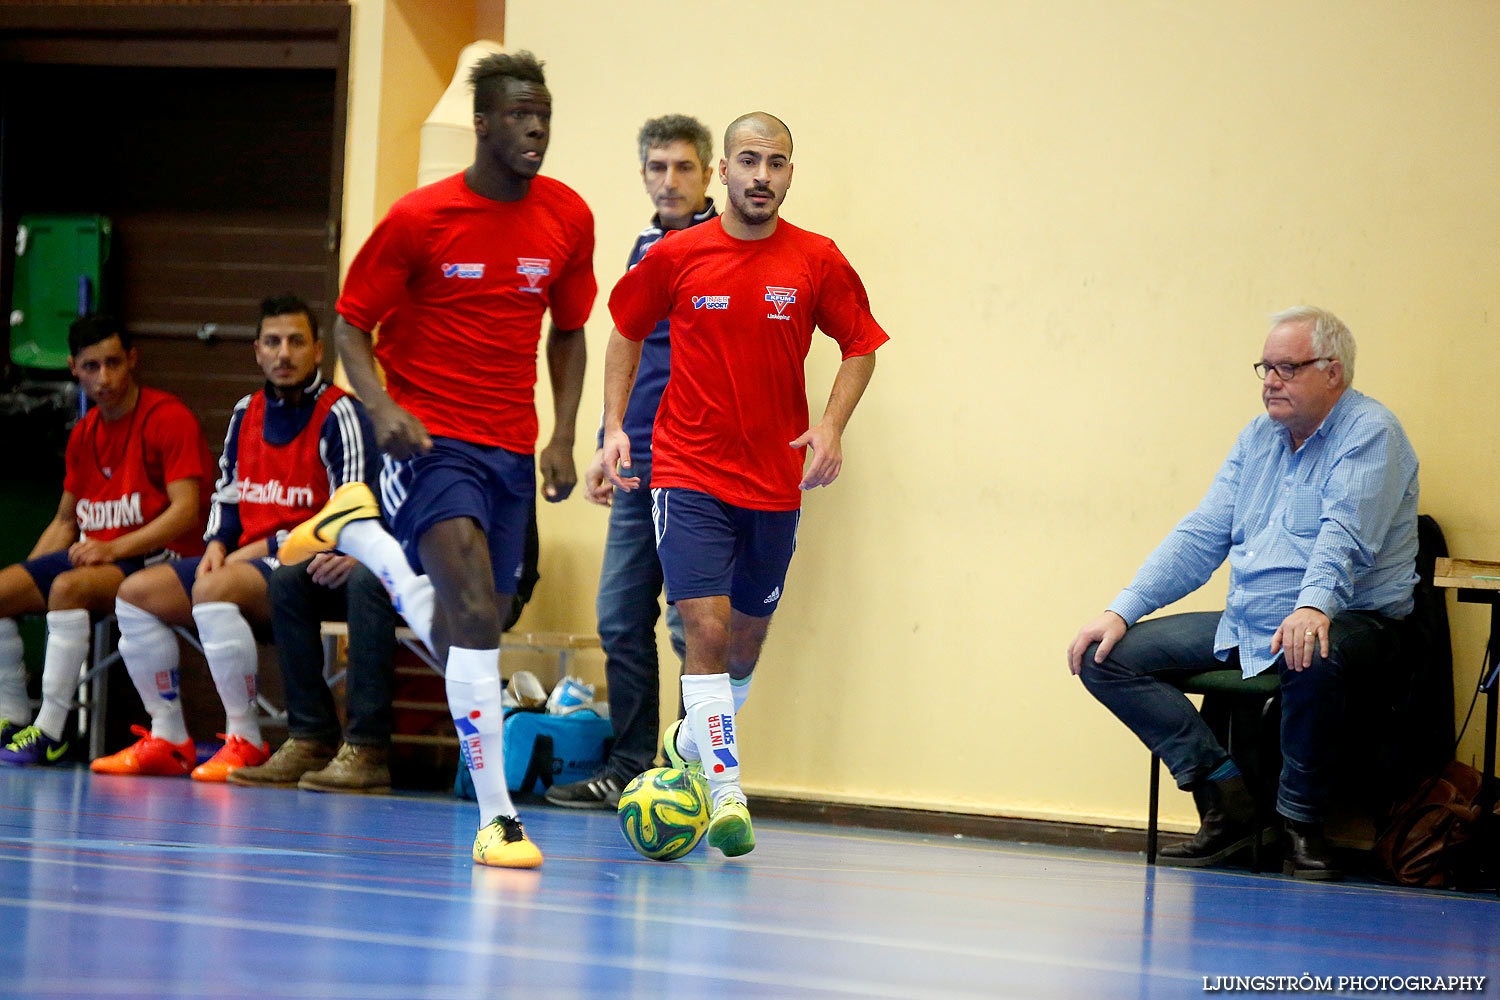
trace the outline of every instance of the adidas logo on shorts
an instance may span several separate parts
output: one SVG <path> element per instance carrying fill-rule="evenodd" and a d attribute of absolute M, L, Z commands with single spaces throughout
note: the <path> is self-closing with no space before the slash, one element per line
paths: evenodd
<path fill-rule="evenodd" d="M 763 600 L 763 604 L 771 604 L 777 601 L 781 594 L 779 585 Z"/>

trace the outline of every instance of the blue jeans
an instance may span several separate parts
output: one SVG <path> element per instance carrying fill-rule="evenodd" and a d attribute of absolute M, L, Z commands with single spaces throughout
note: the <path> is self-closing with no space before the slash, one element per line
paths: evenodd
<path fill-rule="evenodd" d="M 1225 661 L 1216 660 L 1212 650 L 1220 612 L 1176 614 L 1140 622 L 1129 630 L 1101 664 L 1094 664 L 1094 644 L 1084 652 L 1081 679 L 1088 690 L 1136 734 L 1166 764 L 1180 787 L 1191 788 L 1230 758 L 1204 719 L 1175 684 L 1203 671 L 1240 668 L 1237 650 Z M 1282 700 L 1280 740 L 1283 760 L 1276 811 L 1292 820 L 1319 823 L 1326 813 L 1331 767 L 1338 746 L 1347 685 L 1384 675 L 1383 661 L 1401 655 L 1401 623 L 1369 611 L 1339 613 L 1331 622 L 1329 658 L 1315 655 L 1310 668 L 1299 672 L 1286 669 L 1284 657 L 1277 660 Z"/>
<path fill-rule="evenodd" d="M 596 606 L 598 630 L 606 661 L 609 706 L 615 742 L 604 770 L 625 782 L 654 765 L 659 724 L 659 664 L 655 631 L 664 579 L 657 556 L 649 490 L 650 464 L 636 460 L 634 470 L 643 484 L 633 492 L 614 491 Z M 667 618 L 672 644 L 679 660 L 686 654 L 681 619 L 675 607 L 668 606 Z"/>
<path fill-rule="evenodd" d="M 283 675 L 290 736 L 335 745 L 340 741 L 340 726 L 333 697 L 323 677 L 324 658 L 319 626 L 323 620 L 347 620 L 349 627 L 348 669 L 345 680 L 347 724 L 343 740 L 358 746 L 388 746 L 392 727 L 392 701 L 397 615 L 379 579 L 364 566 L 356 566 L 343 587 L 329 588 L 313 582 L 308 572 L 309 563 L 278 567 L 270 576 L 269 589 L 275 643 Z"/>

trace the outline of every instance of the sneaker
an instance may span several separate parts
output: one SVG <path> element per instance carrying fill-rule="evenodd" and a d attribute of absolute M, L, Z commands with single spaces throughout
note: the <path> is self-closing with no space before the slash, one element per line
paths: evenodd
<path fill-rule="evenodd" d="M 582 809 L 617 809 L 624 784 L 617 778 L 601 770 L 595 773 L 591 778 L 567 784 L 555 784 L 548 788 L 544 796 L 548 803 L 562 807 Z"/>
<path fill-rule="evenodd" d="M 303 774 L 324 768 L 335 755 L 335 747 L 317 740 L 291 737 L 287 739 L 263 764 L 236 768 L 227 774 L 227 782 L 241 786 L 278 787 L 295 787 Z"/>
<path fill-rule="evenodd" d="M 334 492 L 325 506 L 310 518 L 293 528 L 277 553 L 277 559 L 284 564 L 302 563 L 318 553 L 335 549 L 342 528 L 352 521 L 380 518 L 377 500 L 364 482 L 354 481 L 344 485 Z"/>
<path fill-rule="evenodd" d="M 226 781 L 229 774 L 242 767 L 264 764 L 270 757 L 269 745 L 263 742 L 259 747 L 236 735 L 216 734 L 225 741 L 222 747 L 209 759 L 192 770 L 191 777 L 197 781 L 221 783 Z"/>
<path fill-rule="evenodd" d="M 157 776 L 187 776 L 196 762 L 196 749 L 191 739 L 175 744 L 153 736 L 147 728 L 133 724 L 130 730 L 141 738 L 136 743 L 116 753 L 95 759 L 90 765 L 90 771 L 101 774 Z"/>
<path fill-rule="evenodd" d="M 695 760 L 689 761 L 678 750 L 676 739 L 679 729 L 683 724 L 683 720 L 678 720 L 670 725 L 663 736 L 663 752 L 671 767 L 685 771 L 699 778 L 704 778 L 704 771 L 701 761 Z"/>
<path fill-rule="evenodd" d="M 546 690 L 536 676 L 531 671 L 519 670 L 512 674 L 505 689 L 510 694 L 518 708 L 525 710 L 542 710 L 546 704 L 549 696 Z"/>
<path fill-rule="evenodd" d="M 0 764 L 15 766 L 49 765 L 57 763 L 68 751 L 68 742 L 54 740 L 47 736 L 34 724 L 18 730 L 0 752 Z"/>
<path fill-rule="evenodd" d="M 730 858 L 750 853 L 755 847 L 754 833 L 748 808 L 743 801 L 730 798 L 713 810 L 706 834 L 707 842 Z"/>
<path fill-rule="evenodd" d="M 7 718 L 0 717 L 0 748 L 7 747 L 12 741 L 26 726 L 22 724 L 13 723 Z"/>
<path fill-rule="evenodd" d="M 476 863 L 489 866 L 509 868 L 536 868 L 543 863 L 543 855 L 526 836 L 518 817 L 498 816 L 479 830 L 475 838 L 472 855 Z"/>
<path fill-rule="evenodd" d="M 381 794 L 389 793 L 391 789 L 390 773 L 387 761 L 387 749 L 383 746 L 363 746 L 344 743 L 333 759 L 325 768 L 304 774 L 296 786 L 303 790 L 318 792 Z"/>

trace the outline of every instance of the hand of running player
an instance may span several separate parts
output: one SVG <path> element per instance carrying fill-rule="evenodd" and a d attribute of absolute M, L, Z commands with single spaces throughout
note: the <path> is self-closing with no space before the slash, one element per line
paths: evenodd
<path fill-rule="evenodd" d="M 639 487 L 640 481 L 638 476 L 624 477 L 631 469 L 630 449 L 628 437 L 621 429 L 605 433 L 600 459 L 609 481 L 613 486 L 629 492 Z"/>
<path fill-rule="evenodd" d="M 576 468 L 573 458 L 571 442 L 564 442 L 553 440 L 538 454 L 538 463 L 543 479 L 543 493 L 546 500 L 555 503 L 566 499 L 571 493 L 577 482 Z"/>
<path fill-rule="evenodd" d="M 367 408 L 375 430 L 377 442 L 382 450 L 398 461 L 428 452 L 432 446 L 432 437 L 419 419 L 395 403 Z"/>
<path fill-rule="evenodd" d="M 812 459 L 798 487 L 804 491 L 831 484 L 840 473 L 842 464 L 841 435 L 839 431 L 820 423 L 814 426 L 790 443 L 791 448 L 811 447 Z"/>
<path fill-rule="evenodd" d="M 1080 629 L 1068 649 L 1069 668 L 1071 673 L 1077 677 L 1082 669 L 1082 656 L 1089 646 L 1097 642 L 1098 648 L 1093 659 L 1097 663 L 1102 662 L 1117 642 L 1125 635 L 1127 628 L 1125 620 L 1116 612 L 1105 611 Z"/>
<path fill-rule="evenodd" d="M 329 552 L 315 554 L 308 566 L 309 578 L 316 584 L 335 590 L 346 583 L 357 561 L 352 557 Z"/>
<path fill-rule="evenodd" d="M 607 507 L 612 506 L 613 484 L 609 482 L 603 460 L 603 449 L 599 448 L 584 473 L 585 498 L 592 503 Z"/>
<path fill-rule="evenodd" d="M 112 542 L 84 538 L 73 544 L 68 551 L 69 560 L 72 565 L 79 567 L 104 565 L 115 561 Z"/>

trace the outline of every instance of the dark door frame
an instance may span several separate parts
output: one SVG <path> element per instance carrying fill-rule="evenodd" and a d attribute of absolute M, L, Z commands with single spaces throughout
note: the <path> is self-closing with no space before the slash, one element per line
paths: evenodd
<path fill-rule="evenodd" d="M 6 261 L 15 239 L 15 212 L 5 210 L 6 104 L 16 97 L 14 66 L 32 64 L 162 67 L 328 69 L 335 71 L 335 104 L 331 152 L 330 203 L 327 209 L 327 302 L 337 301 L 347 114 L 351 10 L 347 0 L 310 0 L 301 3 L 95 4 L 0 4 L 0 95 L 0 155 L 0 239 Z M 11 302 L 11 267 L 0 267 L 0 303 Z"/>

